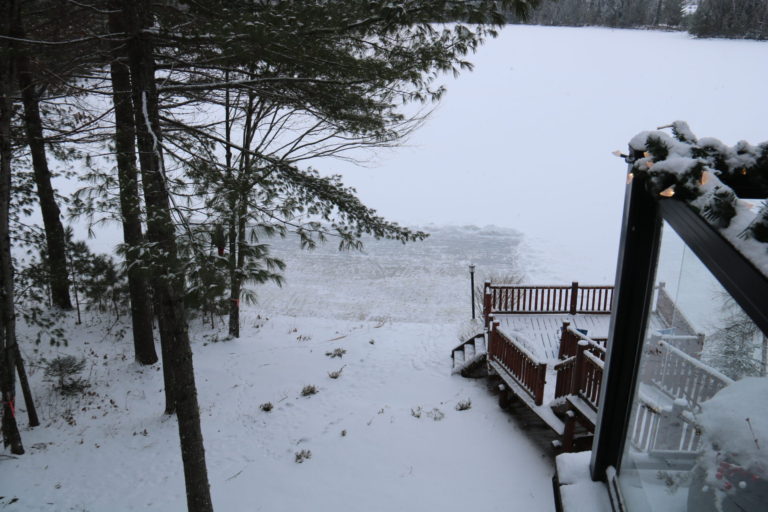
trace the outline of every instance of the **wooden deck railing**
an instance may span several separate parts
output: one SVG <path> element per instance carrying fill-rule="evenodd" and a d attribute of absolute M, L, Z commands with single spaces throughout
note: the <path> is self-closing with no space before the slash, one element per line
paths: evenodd
<path fill-rule="evenodd" d="M 689 409 L 712 397 L 716 393 L 735 381 L 671 344 L 678 336 L 671 336 L 671 341 L 665 341 L 667 337 L 657 336 L 651 343 L 655 343 L 657 349 L 646 354 L 638 399 L 631 426 L 631 442 L 636 449 L 648 452 L 660 451 L 669 452 L 689 453 L 697 451 L 700 447 L 701 431 Z M 666 396 L 667 406 L 656 403 L 642 392 L 643 386 L 648 386 L 662 391 L 661 397 Z"/>
<path fill-rule="evenodd" d="M 698 451 L 701 445 L 701 429 L 695 422 L 694 416 L 679 402 L 673 402 L 670 407 L 660 407 L 640 392 L 630 428 L 630 442 L 635 449 L 644 452 L 676 452 L 684 454 L 689 454 Z"/>
<path fill-rule="evenodd" d="M 553 366 L 556 373 L 555 399 L 567 396 L 572 394 L 574 373 L 576 361 L 576 356 L 572 356 Z"/>
<path fill-rule="evenodd" d="M 489 340 L 488 354 L 489 360 L 494 361 L 507 371 L 510 376 L 533 398 L 536 405 L 542 405 L 546 378 L 546 362 L 538 361 L 535 356 L 519 343 L 512 336 L 508 336 L 499 329 L 499 322 L 492 322 L 489 334 Z"/>
<path fill-rule="evenodd" d="M 486 281 L 484 288 L 484 304 L 483 313 L 487 325 L 491 314 L 610 314 L 613 296 L 613 286 L 580 286 L 576 281 L 570 286 L 510 285 L 493 285 L 490 281 Z"/>
<path fill-rule="evenodd" d="M 721 389 L 734 382 L 733 380 L 713 368 L 709 367 L 696 358 L 675 347 L 661 337 L 657 339 L 656 345 L 659 349 L 646 357 L 647 361 L 643 381 L 653 384 L 673 399 L 683 398 L 694 404 L 698 404 L 710 398 Z"/>
<path fill-rule="evenodd" d="M 578 342 L 583 339 L 594 341 L 605 347 L 607 340 L 605 337 L 589 337 L 580 332 L 576 329 L 570 327 L 570 322 L 564 322 L 561 331 L 558 358 L 561 359 L 565 359 L 576 355 L 577 351 Z"/>
<path fill-rule="evenodd" d="M 575 395 L 581 398 L 596 411 L 599 404 L 600 390 L 603 374 L 605 354 L 605 348 L 597 342 L 582 335 L 577 344 L 576 354 L 553 366 L 557 376 L 555 391 L 555 399 L 569 395 Z"/>

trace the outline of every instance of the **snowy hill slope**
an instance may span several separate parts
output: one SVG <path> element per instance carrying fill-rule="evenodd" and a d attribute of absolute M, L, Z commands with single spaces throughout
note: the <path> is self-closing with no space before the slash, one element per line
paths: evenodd
<path fill-rule="evenodd" d="M 439 229 L 430 242 L 404 248 L 387 242 L 369 244 L 367 253 L 337 253 L 329 248 L 296 254 L 288 240 L 277 245 L 289 263 L 286 288 L 261 290 L 263 305 L 246 309 L 240 340 L 218 341 L 224 334 L 193 322 L 193 339 L 202 420 L 214 504 L 218 510 L 236 511 L 437 510 L 508 510 L 511 501 L 522 510 L 551 511 L 551 455 L 521 433 L 525 426 L 500 410 L 482 382 L 450 375 L 450 350 L 458 341 L 459 324 L 469 317 L 469 285 L 463 250 L 483 240 L 488 251 L 478 259 L 486 267 L 511 269 L 520 235 L 509 230 Z M 70 347 L 40 350 L 50 358 L 57 353 L 87 356 L 88 365 L 84 374 L 91 386 L 83 397 L 63 398 L 42 381 L 42 370 L 33 367 L 32 378 L 44 426 L 21 432 L 29 453 L 17 459 L 1 458 L 0 502 L 10 510 L 43 511 L 184 510 L 185 498 L 175 421 L 163 416 L 162 376 L 158 366 L 144 369 L 133 363 L 128 340 L 117 341 L 103 335 L 105 323 L 81 327 L 69 326 Z M 295 462 L 302 449 L 311 452 L 311 459 Z M 317 394 L 302 396 L 304 386 L 316 386 Z M 472 408 L 459 412 L 457 403 L 469 400 Z M 268 413 L 259 407 L 268 402 L 275 407 Z M 346 352 L 340 357 L 329 357 L 337 348 Z M 28 360 L 37 361 L 27 345 Z M 336 380 L 328 374 L 340 370 Z"/>

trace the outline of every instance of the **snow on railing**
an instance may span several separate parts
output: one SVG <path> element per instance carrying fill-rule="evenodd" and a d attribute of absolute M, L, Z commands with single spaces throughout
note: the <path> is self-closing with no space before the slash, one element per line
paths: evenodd
<path fill-rule="evenodd" d="M 630 431 L 632 444 L 636 449 L 647 452 L 658 451 L 688 453 L 695 452 L 700 448 L 701 430 L 695 421 L 695 416 L 690 412 L 699 404 L 709 399 L 722 389 L 735 381 L 672 344 L 669 341 L 678 341 L 685 336 L 657 336 L 656 344 L 658 349 L 646 356 L 645 370 Z M 649 390 L 656 388 L 660 398 L 654 400 L 649 394 Z"/>
<path fill-rule="evenodd" d="M 503 332 L 499 327 L 499 322 L 492 322 L 490 326 L 488 356 L 490 360 L 498 364 L 529 394 L 533 397 L 536 405 L 542 405 L 546 376 L 546 362 L 539 361 L 520 341 L 515 338 L 519 335 L 510 335 Z"/>
<path fill-rule="evenodd" d="M 575 354 L 554 366 L 557 377 L 555 389 L 555 399 L 569 395 L 577 395 L 596 411 L 599 404 L 600 392 L 604 368 L 605 348 L 599 343 L 587 337 L 580 333 L 576 332 L 581 337 L 576 346 Z"/>
<path fill-rule="evenodd" d="M 721 389 L 733 383 L 732 379 L 661 338 L 657 343 L 659 348 L 657 364 L 650 364 L 650 371 L 646 374 L 649 381 L 653 383 L 672 398 L 683 398 L 694 404 L 700 403 L 710 398 Z"/>
<path fill-rule="evenodd" d="M 486 280 L 484 288 L 484 315 L 487 326 L 489 317 L 494 314 L 610 314 L 613 297 L 613 286 L 587 286 L 574 282 L 569 286 L 527 285 L 495 285 Z"/>
<path fill-rule="evenodd" d="M 561 335 L 558 355 L 559 359 L 563 359 L 574 356 L 577 351 L 577 345 L 580 340 L 586 340 L 589 342 L 605 347 L 607 338 L 595 337 L 590 337 L 584 334 L 574 327 L 570 326 L 570 322 L 563 322 L 563 325 L 561 329 Z"/>
<path fill-rule="evenodd" d="M 641 387 L 630 427 L 630 442 L 634 448 L 640 451 L 649 453 L 663 451 L 667 457 L 673 452 L 688 454 L 697 452 L 701 445 L 701 428 L 695 423 L 695 417 L 689 412 L 686 400 L 676 400 L 668 406 L 662 406 L 642 391 Z"/>

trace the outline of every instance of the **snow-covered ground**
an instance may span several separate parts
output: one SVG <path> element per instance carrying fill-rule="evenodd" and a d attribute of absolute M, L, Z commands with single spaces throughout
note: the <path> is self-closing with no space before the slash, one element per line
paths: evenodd
<path fill-rule="evenodd" d="M 275 249 L 289 263 L 286 286 L 262 289 L 260 305 L 246 309 L 241 340 L 218 341 L 224 333 L 193 322 L 195 359 L 213 500 L 219 511 L 439 510 L 508 510 L 511 502 L 523 510 L 552 510 L 551 453 L 524 433 L 530 427 L 501 411 L 484 383 L 450 375 L 450 351 L 470 314 L 469 284 L 460 241 L 489 244 L 484 263 L 498 269 L 513 267 L 507 254 L 514 253 L 520 235 L 504 230 L 442 229 L 428 243 L 403 249 L 398 242 L 371 243 L 368 254 L 340 253 L 329 248 L 296 253 L 293 240 L 280 243 Z M 29 453 L 17 459 L 1 458 L 0 505 L 18 499 L 11 507 L 24 511 L 183 510 L 185 497 L 175 422 L 163 417 L 162 376 L 158 366 L 144 369 L 132 362 L 130 343 L 105 337 L 106 321 L 83 328 L 70 327 L 70 347 L 44 352 L 87 356 L 89 391 L 83 398 L 62 398 L 42 381 L 42 369 L 30 368 L 44 426 L 22 432 Z M 305 449 L 312 457 L 299 465 L 295 455 Z M 301 396 L 304 386 L 317 386 L 317 395 Z M 461 401 L 471 401 L 471 408 L 460 412 L 456 407 Z M 275 406 L 269 413 L 259 409 L 267 401 Z M 346 351 L 340 358 L 329 356 L 336 348 Z M 28 361 L 38 359 L 27 346 Z M 340 370 L 340 376 L 333 380 L 328 373 Z"/>
<path fill-rule="evenodd" d="M 613 280 L 626 166 L 609 151 L 623 148 L 635 133 L 679 119 L 688 120 L 696 134 L 717 136 L 730 145 L 740 138 L 763 142 L 768 106 L 762 99 L 768 68 L 768 45 L 743 41 L 699 41 L 674 33 L 514 26 L 479 51 L 476 71 L 448 84 L 450 92 L 431 120 L 411 141 L 412 146 L 381 156 L 376 167 L 362 170 L 328 165 L 324 171 L 341 170 L 366 202 L 403 224 L 424 226 L 435 235 L 421 245 L 369 242 L 365 253 L 338 253 L 331 247 L 299 253 L 291 240 L 276 242 L 274 251 L 288 261 L 287 286 L 259 288 L 260 303 L 245 311 L 241 340 L 223 342 L 217 329 L 193 323 L 194 351 L 213 499 L 217 510 L 311 511 L 552 510 L 552 455 L 531 438 L 523 421 L 500 411 L 483 383 L 450 375 L 450 353 L 469 316 L 468 262 L 478 264 L 478 275 L 522 273 L 528 281 L 609 283 Z M 89 393 L 79 398 L 62 399 L 44 382 L 41 368 L 29 367 L 44 426 L 21 432 L 28 452 L 18 459 L 0 455 L 0 506 L 23 511 L 184 510 L 185 500 L 175 421 L 162 417 L 162 377 L 158 367 L 141 368 L 132 362 L 130 342 L 104 335 L 107 322 L 69 330 L 69 346 L 43 352 L 88 356 Z M 31 366 L 39 359 L 30 346 L 28 331 L 21 330 L 21 342 Z M 461 400 L 471 400 L 471 408 L 460 412 L 454 408 Z M 306 385 L 316 385 L 318 394 L 301 397 Z M 309 450 L 311 458 L 297 464 L 296 453 Z M 325 355 L 337 348 L 347 350 L 340 359 Z M 259 407 L 268 401 L 275 406 L 268 414 Z M 338 380 L 327 374 L 344 367 Z"/>

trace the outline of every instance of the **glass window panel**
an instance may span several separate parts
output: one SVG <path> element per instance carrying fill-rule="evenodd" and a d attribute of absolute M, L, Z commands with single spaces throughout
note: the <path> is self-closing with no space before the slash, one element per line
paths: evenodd
<path fill-rule="evenodd" d="M 639 373 L 618 481 L 629 511 L 701 512 L 762 511 L 768 502 L 768 381 L 766 374 L 768 339 L 736 303 L 669 225 L 664 223 L 652 309 L 646 328 Z"/>

